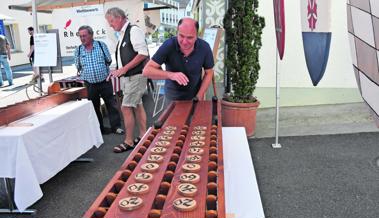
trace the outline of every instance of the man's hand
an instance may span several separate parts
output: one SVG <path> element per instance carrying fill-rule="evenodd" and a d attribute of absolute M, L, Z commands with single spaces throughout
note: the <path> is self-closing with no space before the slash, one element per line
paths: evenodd
<path fill-rule="evenodd" d="M 188 84 L 189 80 L 185 74 L 181 72 L 174 72 L 172 73 L 168 73 L 168 75 L 169 79 L 175 81 L 180 85 L 186 86 Z"/>
<path fill-rule="evenodd" d="M 121 69 L 117 69 L 119 70 L 111 70 L 107 78 L 106 77 L 106 81 L 110 81 L 108 80 L 112 77 L 119 77 L 125 74 L 123 70 Z"/>

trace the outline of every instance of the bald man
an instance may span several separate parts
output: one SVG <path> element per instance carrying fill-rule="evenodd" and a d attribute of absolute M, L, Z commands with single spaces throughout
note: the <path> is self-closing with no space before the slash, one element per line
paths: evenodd
<path fill-rule="evenodd" d="M 190 100 L 195 96 L 200 99 L 204 98 L 205 93 L 211 82 L 213 74 L 213 69 L 214 63 L 212 51 L 207 42 L 197 37 L 198 31 L 198 22 L 190 18 L 184 18 L 179 21 L 177 28 L 177 36 L 169 39 L 164 42 L 144 68 L 143 75 L 149 78 L 166 80 L 165 85 L 165 95 L 167 102 L 174 100 Z M 167 70 L 162 70 L 161 65 L 165 64 Z M 202 77 L 202 69 L 204 69 L 205 74 Z"/>

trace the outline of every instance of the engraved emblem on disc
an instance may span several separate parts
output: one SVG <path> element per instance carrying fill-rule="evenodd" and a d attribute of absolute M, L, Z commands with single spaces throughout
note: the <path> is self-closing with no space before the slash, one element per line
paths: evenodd
<path fill-rule="evenodd" d="M 184 198 L 178 198 L 174 200 L 173 204 L 174 208 L 180 211 L 191 211 L 195 209 L 197 205 L 195 200 L 191 198 L 187 197 L 182 197 Z"/>
<path fill-rule="evenodd" d="M 162 147 L 153 147 L 155 148 L 151 148 L 150 150 L 152 154 L 163 154 L 168 150 L 166 148 Z"/>
<path fill-rule="evenodd" d="M 147 184 L 141 183 L 134 183 L 132 184 L 131 184 L 127 187 L 127 191 L 132 194 L 143 194 L 149 191 L 149 186 Z"/>
<path fill-rule="evenodd" d="M 154 144 L 157 146 L 163 147 L 167 147 L 171 144 L 170 143 L 169 141 L 158 141 Z"/>
<path fill-rule="evenodd" d="M 195 185 L 188 183 L 183 183 L 178 186 L 178 192 L 183 196 L 187 197 L 191 197 L 196 195 L 198 189 L 197 188 Z"/>
<path fill-rule="evenodd" d="M 138 208 L 143 205 L 143 201 L 142 199 L 138 197 L 133 196 L 131 197 L 124 198 L 119 201 L 119 208 L 123 210 L 133 210 Z"/>
<path fill-rule="evenodd" d="M 137 182 L 148 183 L 152 181 L 153 179 L 153 175 L 149 173 L 145 172 L 139 172 L 141 173 L 137 173 L 135 176 L 135 179 Z"/>
<path fill-rule="evenodd" d="M 200 155 L 187 155 L 186 157 L 186 161 L 190 163 L 197 163 L 201 162 L 201 158 L 202 159 Z"/>
<path fill-rule="evenodd" d="M 198 172 L 200 170 L 200 166 L 199 164 L 191 163 L 185 163 L 187 164 L 183 164 L 182 167 L 185 172 Z"/>
<path fill-rule="evenodd" d="M 208 128 L 205 126 L 196 126 L 195 125 L 194 130 L 199 130 L 204 131 Z"/>
<path fill-rule="evenodd" d="M 206 144 L 205 143 L 204 141 L 194 141 L 190 142 L 189 146 L 192 147 L 202 147 Z"/>
<path fill-rule="evenodd" d="M 142 165 L 141 168 L 143 171 L 148 172 L 156 172 L 154 171 L 158 170 L 159 166 L 157 163 L 146 163 Z"/>
<path fill-rule="evenodd" d="M 188 151 L 190 154 L 194 154 L 201 155 L 204 153 L 204 149 L 197 147 L 192 147 L 188 149 Z"/>
<path fill-rule="evenodd" d="M 178 129 L 174 126 L 169 126 L 165 127 L 165 130 L 174 130 Z"/>
<path fill-rule="evenodd" d="M 172 139 L 172 136 L 164 135 L 162 135 L 160 136 L 159 137 L 160 140 L 168 141 Z"/>
<path fill-rule="evenodd" d="M 182 173 L 179 178 L 181 182 L 186 183 L 190 183 L 194 184 L 199 182 L 200 180 L 200 175 L 199 175 L 195 173 Z"/>
<path fill-rule="evenodd" d="M 148 162 L 160 163 L 163 162 L 164 159 L 162 155 L 149 155 L 147 159 L 147 163 Z"/>
<path fill-rule="evenodd" d="M 191 136 L 191 140 L 196 141 L 204 141 L 205 139 L 205 137 L 204 136 L 194 135 L 195 136 Z"/>

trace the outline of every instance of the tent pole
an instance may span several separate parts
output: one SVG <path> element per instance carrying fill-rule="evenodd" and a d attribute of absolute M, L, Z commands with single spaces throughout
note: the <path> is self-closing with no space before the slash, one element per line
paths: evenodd
<path fill-rule="evenodd" d="M 37 11 L 36 0 L 32 0 L 32 10 L 33 22 L 34 34 L 39 32 L 37 16 Z M 32 67 L 36 69 L 34 69 L 39 76 L 40 79 L 38 80 L 39 92 L 40 96 L 42 96 L 42 79 L 39 67 Z"/>
<path fill-rule="evenodd" d="M 279 148 L 283 147 L 278 143 L 279 131 L 279 110 L 280 104 L 279 106 L 280 94 L 280 75 L 278 69 L 278 51 L 276 48 L 276 117 L 275 124 L 276 122 L 275 129 L 275 142 L 276 143 L 272 144 L 272 148 Z"/>

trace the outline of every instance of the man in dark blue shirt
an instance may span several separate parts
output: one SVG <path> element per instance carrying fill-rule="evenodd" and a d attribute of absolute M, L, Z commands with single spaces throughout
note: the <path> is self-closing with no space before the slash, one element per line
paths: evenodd
<path fill-rule="evenodd" d="M 167 101 L 178 100 L 190 100 L 195 96 L 202 100 L 209 85 L 212 80 L 214 63 L 212 51 L 207 42 L 197 37 L 198 31 L 198 25 L 197 21 L 190 18 L 184 18 L 179 21 L 177 29 L 177 36 L 169 39 L 165 41 L 145 67 L 142 74 L 152 79 L 162 79 L 166 80 L 165 85 L 165 93 Z M 161 65 L 165 64 L 167 70 L 162 70 Z M 205 74 L 202 77 L 202 69 L 204 69 Z"/>

